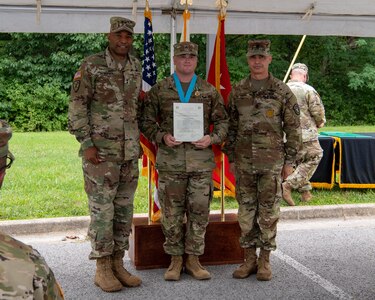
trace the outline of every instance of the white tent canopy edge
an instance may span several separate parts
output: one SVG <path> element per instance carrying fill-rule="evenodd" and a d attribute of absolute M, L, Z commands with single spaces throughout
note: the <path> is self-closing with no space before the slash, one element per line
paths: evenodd
<path fill-rule="evenodd" d="M 371 37 L 375 36 L 375 7 L 372 0 L 277 0 L 260 1 L 254 0 L 239 1 L 229 0 L 226 23 L 226 34 L 265 34 L 298 35 L 330 35 Z M 41 0 L 41 9 L 40 18 L 37 20 L 37 0 L 0 0 L 0 32 L 81 33 L 104 33 L 109 31 L 109 17 L 116 15 L 132 18 L 133 0 L 81 0 L 77 1 L 69 0 Z M 195 0 L 189 8 L 191 14 L 190 33 L 215 34 L 217 29 L 217 18 L 218 10 L 215 4 L 215 0 Z M 172 24 L 171 19 L 175 13 L 179 14 L 183 11 L 179 0 L 149 0 L 153 15 L 153 27 L 155 33 L 172 33 Z M 143 12 L 145 4 L 145 0 L 137 0 L 137 24 L 135 30 L 138 34 L 143 32 Z M 176 19 L 178 33 L 182 27 L 182 18 L 178 15 Z M 309 8 L 312 14 L 308 17 Z"/>

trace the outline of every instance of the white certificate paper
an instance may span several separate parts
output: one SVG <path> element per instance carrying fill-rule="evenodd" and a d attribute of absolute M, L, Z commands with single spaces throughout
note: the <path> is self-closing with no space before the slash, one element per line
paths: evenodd
<path fill-rule="evenodd" d="M 173 134 L 176 140 L 183 142 L 189 142 L 196 141 L 203 137 L 204 132 L 203 109 L 203 103 L 173 103 L 173 127 L 174 131 Z"/>

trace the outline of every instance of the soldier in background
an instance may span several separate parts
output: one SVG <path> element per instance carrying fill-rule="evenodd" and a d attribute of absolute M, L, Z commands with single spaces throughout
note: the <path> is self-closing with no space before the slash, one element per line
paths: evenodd
<path fill-rule="evenodd" d="M 266 281 L 271 280 L 272 274 L 269 261 L 271 250 L 276 250 L 276 233 L 280 210 L 282 174 L 289 171 L 295 162 L 297 153 L 301 143 L 301 133 L 297 100 L 286 84 L 274 77 L 268 70 L 272 59 L 269 40 L 250 40 L 248 46 L 247 58 L 250 71 L 250 75 L 242 80 L 233 87 L 229 97 L 229 104 L 228 108 L 230 120 L 228 138 L 223 151 L 228 155 L 231 171 L 236 175 L 236 197 L 239 204 L 238 215 L 238 221 L 241 229 L 240 246 L 245 249 L 245 262 L 233 272 L 233 277 L 242 279 L 256 273 L 257 280 Z M 259 258 L 257 258 L 256 248 L 260 248 Z M 287 139 L 285 145 L 283 139 L 284 131 Z"/>
<path fill-rule="evenodd" d="M 158 192 L 162 213 L 161 222 L 163 231 L 165 236 L 164 251 L 171 256 L 171 263 L 164 276 L 165 280 L 179 280 L 183 265 L 183 254 L 187 254 L 185 271 L 196 279 L 200 280 L 212 278 L 210 274 L 199 262 L 199 256 L 204 253 L 204 240 L 209 217 L 209 208 L 213 193 L 212 176 L 212 171 L 215 167 L 214 155 L 211 148 L 211 144 L 221 144 L 227 135 L 228 120 L 222 98 L 213 86 L 195 75 L 198 58 L 198 46 L 190 42 L 182 42 L 174 45 L 174 55 L 175 73 L 153 86 L 146 96 L 141 130 L 148 139 L 156 142 L 158 146 L 156 165 L 159 177 Z M 174 103 L 182 103 L 180 102 L 203 103 L 204 132 L 201 138 L 192 142 L 177 141 L 174 135 Z M 183 225 L 185 212 L 187 219 L 185 234 L 183 230 Z M 210 127 L 213 123 L 214 129 L 210 133 Z"/>
<path fill-rule="evenodd" d="M 82 158 L 85 189 L 88 196 L 90 213 L 90 223 L 88 233 L 92 248 L 89 259 L 96 260 L 97 267 L 94 281 L 103 291 L 112 292 L 121 290 L 123 286 L 133 287 L 141 285 L 141 279 L 129 273 L 123 266 L 124 251 L 129 249 L 129 236 L 131 229 L 133 214 L 133 203 L 139 175 L 138 162 L 140 151 L 138 121 L 139 116 L 138 99 L 141 87 L 141 64 L 130 52 L 132 47 L 134 22 L 128 19 L 120 17 L 111 17 L 110 22 L 110 32 L 108 36 L 109 46 L 102 52 L 91 56 L 85 59 L 74 77 L 71 92 L 71 99 L 69 107 L 69 130 L 81 144 L 79 154 Z"/>
<path fill-rule="evenodd" d="M 7 122 L 3 120 L 0 120 L 0 188 L 2 187 L 3 181 L 6 173 L 6 169 L 10 167 L 14 159 L 14 157 L 8 148 L 8 142 L 9 140 L 12 136 L 12 132 L 11 128 Z M 8 162 L 9 159 L 9 164 Z"/>
<path fill-rule="evenodd" d="M 62 291 L 54 276 L 54 274 L 38 251 L 0 231 L 0 299 L 4 300 L 17 299 L 30 299 L 41 300 L 48 299 L 55 300 L 64 299 Z M 6 121 L 0 120 L 0 189 L 4 179 L 5 173 L 5 169 L 9 168 L 14 158 L 8 148 L 8 142 L 12 135 L 12 130 Z M 7 165 L 7 158 L 11 160 Z"/>
<path fill-rule="evenodd" d="M 318 128 L 322 128 L 326 122 L 325 115 L 325 110 L 323 104 L 319 95 L 314 88 L 306 83 L 308 80 L 308 68 L 305 64 L 297 63 L 292 66 L 290 78 L 288 85 L 296 97 L 301 111 L 300 120 L 302 131 L 302 149 L 298 152 L 297 166 L 294 172 L 284 179 L 283 186 L 283 198 L 290 206 L 294 206 L 295 204 L 291 194 L 292 189 L 297 189 L 301 194 L 301 200 L 305 202 L 312 200 L 310 179 L 316 170 L 323 155 L 323 151 L 318 140 Z"/>

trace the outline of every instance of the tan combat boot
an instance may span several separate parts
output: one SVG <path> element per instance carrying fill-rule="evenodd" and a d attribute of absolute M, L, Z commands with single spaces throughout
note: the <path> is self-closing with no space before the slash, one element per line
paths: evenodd
<path fill-rule="evenodd" d="M 284 200 L 291 206 L 295 206 L 295 204 L 292 197 L 292 188 L 290 186 L 287 182 L 283 182 L 282 185 L 282 195 Z"/>
<path fill-rule="evenodd" d="M 111 292 L 120 291 L 123 287 L 121 283 L 114 275 L 111 266 L 111 256 L 104 256 L 106 257 L 97 258 L 96 263 L 97 269 L 96 267 L 96 272 L 94 281 L 95 285 L 99 286 L 103 291 L 107 292 Z"/>
<path fill-rule="evenodd" d="M 211 277 L 210 273 L 204 268 L 202 266 L 199 261 L 198 256 L 192 255 L 188 255 L 187 261 L 186 262 L 185 269 L 186 273 L 194 277 L 195 279 L 202 280 L 210 279 Z"/>
<path fill-rule="evenodd" d="M 260 254 L 258 260 L 258 270 L 256 275 L 256 279 L 260 281 L 267 281 L 271 280 L 272 276 L 272 274 L 271 267 L 269 262 L 270 260 L 270 252 L 272 251 L 261 249 Z"/>
<path fill-rule="evenodd" d="M 112 256 L 112 268 L 114 276 L 120 281 L 123 286 L 130 287 L 135 287 L 139 286 L 142 282 L 140 278 L 131 274 L 124 268 L 123 263 L 124 251 L 116 251 Z"/>
<path fill-rule="evenodd" d="M 172 256 L 171 258 L 171 262 L 165 274 L 164 275 L 164 279 L 167 281 L 176 281 L 180 280 L 180 275 L 182 270 L 183 264 L 183 260 L 182 256 Z"/>
<path fill-rule="evenodd" d="M 252 274 L 255 274 L 257 271 L 257 259 L 256 250 L 255 246 L 250 248 L 246 248 L 245 251 L 245 262 L 233 272 L 233 277 L 238 279 L 242 279 L 246 278 Z"/>
<path fill-rule="evenodd" d="M 301 196 L 301 201 L 306 202 L 310 201 L 313 197 L 310 191 L 304 191 Z"/>

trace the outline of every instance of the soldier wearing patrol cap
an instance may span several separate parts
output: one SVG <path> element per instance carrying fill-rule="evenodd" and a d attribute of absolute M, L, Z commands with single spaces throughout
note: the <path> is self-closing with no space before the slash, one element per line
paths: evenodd
<path fill-rule="evenodd" d="M 183 265 L 183 254 L 188 254 L 184 270 L 198 280 L 210 279 L 212 275 L 199 263 L 199 256 L 204 253 L 204 243 L 206 228 L 208 224 L 209 208 L 213 192 L 211 172 L 215 167 L 214 155 L 211 148 L 211 144 L 222 144 L 227 134 L 228 120 L 222 97 L 213 86 L 195 74 L 197 64 L 198 46 L 191 42 L 182 42 L 174 45 L 174 55 L 175 73 L 153 86 L 146 96 L 141 129 L 147 138 L 156 142 L 158 146 L 156 161 L 156 166 L 159 176 L 158 193 L 162 213 L 161 224 L 165 236 L 164 251 L 171 256 L 171 263 L 164 276 L 165 280 L 179 280 Z M 192 141 L 178 140 L 174 135 L 174 104 L 182 103 L 191 104 L 201 104 L 204 124 L 202 136 Z M 183 232 L 184 215 L 187 214 L 186 233 Z M 186 121 L 187 131 L 191 123 Z M 210 132 L 210 125 L 214 125 L 214 130 Z"/>
<path fill-rule="evenodd" d="M 138 159 L 140 151 L 138 122 L 139 116 L 138 98 L 141 88 L 141 64 L 130 52 L 132 47 L 135 22 L 123 17 L 111 17 L 110 22 L 110 31 L 107 36 L 109 44 L 105 51 L 86 58 L 74 76 L 69 107 L 69 131 L 74 134 L 80 145 L 79 155 L 82 156 L 85 190 L 88 196 L 90 212 L 90 223 L 88 233 L 92 248 L 89 258 L 96 261 L 97 268 L 94 283 L 107 293 L 121 290 L 123 286 L 137 286 L 141 285 L 141 279 L 129 273 L 123 266 L 124 251 L 129 249 L 129 238 L 133 215 L 133 202 L 139 174 L 138 165 Z"/>
<path fill-rule="evenodd" d="M 235 85 L 230 93 L 228 110 L 230 118 L 228 136 L 224 149 L 228 156 L 231 170 L 236 175 L 236 198 L 239 204 L 238 215 L 238 221 L 241 228 L 240 246 L 245 249 L 245 262 L 233 272 L 233 277 L 241 279 L 245 278 L 252 274 L 256 274 L 257 280 L 266 281 L 271 280 L 270 252 L 276 249 L 276 231 L 280 210 L 282 173 L 290 169 L 295 162 L 297 153 L 301 143 L 301 133 L 297 100 L 286 84 L 274 77 L 268 70 L 272 59 L 269 40 L 249 40 L 247 58 L 250 71 L 250 75 Z M 284 131 L 286 136 L 286 143 L 283 139 Z M 260 248 L 259 257 L 256 248 Z"/>
<path fill-rule="evenodd" d="M 326 122 L 324 106 L 320 97 L 314 88 L 306 83 L 308 80 L 308 67 L 302 63 L 297 63 L 292 66 L 290 78 L 288 85 L 296 97 L 301 111 L 300 118 L 302 133 L 302 147 L 298 153 L 297 166 L 293 173 L 288 175 L 283 184 L 283 198 L 290 206 L 294 206 L 295 203 L 292 197 L 292 190 L 297 189 L 301 194 L 301 201 L 307 202 L 312 199 L 310 179 L 316 170 L 323 155 L 323 151 L 318 140 L 318 128 L 322 128 Z"/>

